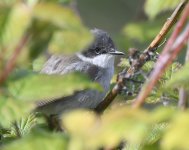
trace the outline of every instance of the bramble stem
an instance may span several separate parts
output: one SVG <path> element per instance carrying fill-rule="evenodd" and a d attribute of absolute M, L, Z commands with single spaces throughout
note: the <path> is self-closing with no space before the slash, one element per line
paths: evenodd
<path fill-rule="evenodd" d="M 133 74 L 139 70 L 145 63 L 147 61 L 146 59 L 149 52 L 154 50 L 160 43 L 165 37 L 165 36 L 169 31 L 173 25 L 176 21 L 183 10 L 188 1 L 189 0 L 186 0 L 180 3 L 172 14 L 170 18 L 168 19 L 167 20 L 158 34 L 150 44 L 146 50 L 139 56 L 138 63 L 131 65 L 129 69 L 126 72 L 125 68 L 121 73 L 121 75 L 117 75 L 117 82 L 116 84 L 111 91 L 109 91 L 105 98 L 103 100 L 95 109 L 96 112 L 98 113 L 102 113 L 111 103 L 115 98 L 121 91 L 124 86 L 125 83 L 124 82 L 125 80 L 131 78 Z"/>

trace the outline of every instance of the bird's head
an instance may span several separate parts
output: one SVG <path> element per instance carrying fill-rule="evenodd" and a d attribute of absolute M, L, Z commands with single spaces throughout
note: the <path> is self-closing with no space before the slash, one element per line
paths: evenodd
<path fill-rule="evenodd" d="M 86 60 L 88 60 L 94 64 L 103 67 L 108 67 L 112 65 L 114 58 L 115 55 L 124 55 L 124 53 L 119 51 L 116 49 L 113 41 L 107 32 L 104 31 L 99 29 L 93 29 L 91 31 L 94 36 L 94 41 L 81 53 L 85 58 L 86 56 Z"/>

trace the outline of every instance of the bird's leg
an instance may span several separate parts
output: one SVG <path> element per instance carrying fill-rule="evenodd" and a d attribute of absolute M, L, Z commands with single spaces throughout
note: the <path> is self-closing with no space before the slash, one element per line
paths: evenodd
<path fill-rule="evenodd" d="M 46 116 L 46 120 L 48 124 L 50 130 L 57 131 L 59 131 L 63 132 L 64 131 L 62 127 L 61 126 L 61 121 L 59 117 L 57 116 L 59 115 L 49 115 L 51 116 Z"/>

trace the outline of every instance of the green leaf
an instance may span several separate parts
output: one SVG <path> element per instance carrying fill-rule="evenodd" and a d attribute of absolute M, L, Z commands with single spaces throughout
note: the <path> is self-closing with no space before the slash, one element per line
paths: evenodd
<path fill-rule="evenodd" d="M 142 70 L 147 73 L 151 71 L 154 65 L 154 62 L 153 61 L 149 61 L 147 62 L 142 66 Z"/>
<path fill-rule="evenodd" d="M 119 63 L 118 66 L 123 68 L 127 67 L 128 69 L 130 67 L 129 60 L 125 58 L 121 58 Z"/>
<path fill-rule="evenodd" d="M 12 133 L 10 134 L 12 134 L 19 137 L 23 136 L 29 133 L 32 128 L 36 125 L 36 116 L 33 114 L 28 115 L 30 116 L 23 117 L 17 121 L 16 122 L 12 128 Z"/>
<path fill-rule="evenodd" d="M 1 96 L 0 99 L 0 125 L 5 126 L 3 127 L 7 127 L 11 125 L 12 122 L 16 120 L 29 114 L 33 108 L 33 105 L 29 103 L 26 104 L 26 103 L 18 101 L 19 100 L 7 98 Z"/>
<path fill-rule="evenodd" d="M 62 134 L 56 133 L 43 133 L 37 132 L 39 133 L 34 133 L 24 138 L 22 138 L 13 142 L 9 144 L 4 146 L 2 149 L 3 150 L 17 150 L 15 149 L 24 150 L 45 150 L 56 150 L 60 149 L 62 150 L 67 149 L 66 139 Z"/>
<path fill-rule="evenodd" d="M 187 89 L 189 89 L 189 70 L 188 72 L 189 68 L 189 63 L 186 64 L 182 67 L 184 68 L 182 68 L 178 71 L 172 75 L 172 77 L 166 84 L 166 88 L 176 88 L 183 87 Z"/>
<path fill-rule="evenodd" d="M 145 11 L 146 13 L 150 18 L 151 19 L 155 18 L 160 12 L 167 10 L 172 9 L 176 7 L 180 1 L 181 0 L 146 0 L 145 7 Z"/>
<path fill-rule="evenodd" d="M 69 73 L 71 74 L 61 75 L 57 75 L 37 74 L 30 74 L 11 82 L 10 82 L 9 86 L 10 94 L 17 98 L 18 99 L 26 101 L 41 100 L 52 98 L 58 98 L 64 96 L 69 95 L 76 91 L 81 90 L 83 90 L 89 88 L 93 88 L 102 90 L 101 86 L 99 84 L 92 82 L 91 81 L 87 76 L 80 73 Z"/>
<path fill-rule="evenodd" d="M 31 22 L 31 11 L 26 5 L 19 3 L 17 4 L 15 4 L 12 8 L 8 18 L 5 23 L 4 31 L 2 33 L 1 38 L 1 46 L 7 49 L 7 50 L 5 54 L 7 54 L 3 57 L 7 57 L 9 58 L 12 54 L 12 52 L 22 37 L 26 30 L 29 26 Z"/>
<path fill-rule="evenodd" d="M 113 111 L 111 111 L 103 115 L 101 119 L 100 119 L 94 114 L 90 112 L 86 111 L 78 111 L 69 113 L 67 116 L 63 116 L 64 120 L 63 121 L 63 125 L 68 131 L 72 136 L 74 140 L 73 142 L 79 143 L 81 144 L 85 142 L 87 139 L 87 143 L 83 145 L 83 149 L 96 149 L 100 147 L 100 146 L 111 147 L 109 148 L 114 147 L 118 145 L 121 140 L 125 139 L 132 142 L 136 144 L 142 141 L 148 132 L 150 128 L 149 124 L 148 115 L 145 111 L 141 110 L 135 110 L 124 107 Z M 75 128 L 74 124 L 78 124 L 77 129 Z M 94 138 L 94 137 L 98 137 L 99 138 Z"/>
<path fill-rule="evenodd" d="M 169 126 L 168 130 L 166 131 L 161 143 L 162 144 L 162 148 L 167 150 L 180 149 L 188 149 L 189 145 L 188 140 L 189 142 L 189 127 L 188 129 L 189 123 L 189 112 L 187 111 L 188 112 L 179 113 L 173 120 Z"/>
<path fill-rule="evenodd" d="M 62 52 L 66 53 L 77 52 L 77 51 L 82 49 L 89 44 L 92 40 L 92 36 L 90 32 L 83 26 L 78 16 L 77 17 L 71 9 L 62 6 L 49 3 L 41 3 L 43 4 L 38 4 L 34 7 L 33 12 L 33 17 L 39 21 L 47 22 L 47 23 L 55 26 L 55 27 L 61 29 L 54 33 L 54 34 L 50 43 L 49 48 L 51 52 Z"/>
<path fill-rule="evenodd" d="M 173 108 L 164 107 L 161 107 L 157 108 L 151 113 L 150 118 L 151 121 L 154 122 L 160 123 L 168 121 L 173 117 L 176 111 L 177 110 L 171 109 Z"/>
<path fill-rule="evenodd" d="M 166 83 L 169 82 L 169 81 L 176 72 L 181 68 L 181 64 L 180 64 L 176 62 L 174 63 L 166 69 L 166 71 L 158 82 L 158 84 L 157 88 L 154 89 L 154 91 L 151 95 L 149 100 L 153 102 L 160 102 L 162 105 L 163 103 L 166 104 L 163 102 L 170 103 L 167 105 L 171 106 L 175 106 L 177 105 L 178 95 L 178 91 L 172 88 L 173 89 L 167 89 L 166 87 Z"/>
<path fill-rule="evenodd" d="M 103 114 L 100 118 L 95 114 L 89 111 L 79 110 L 71 112 L 62 116 L 63 121 L 62 122 L 63 127 L 65 127 L 71 137 L 71 143 L 79 145 L 80 149 L 96 149 L 100 147 L 112 148 L 118 145 L 121 141 L 125 140 L 132 145 L 139 147 L 143 146 L 143 144 L 149 145 L 153 144 L 159 140 L 163 135 L 164 130 L 166 130 L 168 126 L 167 122 L 171 120 L 176 113 L 176 111 L 172 109 L 168 108 L 159 108 L 152 111 L 147 111 L 140 109 L 133 109 L 126 107 L 120 107 L 118 108 L 109 110 L 109 111 Z M 77 124 L 77 128 L 75 128 L 75 124 Z M 99 138 L 93 138 L 97 136 Z"/>
<path fill-rule="evenodd" d="M 167 128 L 168 127 L 168 123 L 162 123 L 158 124 L 155 124 L 152 128 L 152 129 L 149 133 L 149 135 L 146 140 L 146 144 L 149 145 L 155 144 L 155 143 L 162 138 L 164 132 Z"/>
<path fill-rule="evenodd" d="M 68 54 L 72 53 L 77 52 L 83 49 L 92 41 L 92 37 L 91 35 L 85 28 L 81 27 L 77 30 L 64 30 L 55 32 L 50 43 L 49 44 L 49 51 L 52 53 L 61 53 Z"/>
<path fill-rule="evenodd" d="M 103 115 L 102 120 L 102 126 L 100 130 L 101 132 L 99 136 L 99 140 L 103 141 L 106 145 L 116 146 L 122 139 L 123 138 L 132 143 L 138 144 L 142 142 L 144 140 L 151 128 L 150 125 L 151 124 L 150 121 L 148 113 L 144 110 L 140 109 L 136 109 L 134 112 L 133 109 L 126 107 L 122 107 L 115 111 L 115 110 L 110 112 Z"/>
<path fill-rule="evenodd" d="M 34 71 L 39 72 L 42 70 L 44 63 L 45 65 L 46 60 L 45 56 L 41 56 L 39 57 L 33 61 L 32 66 Z"/>
<path fill-rule="evenodd" d="M 30 27 L 31 37 L 29 45 L 29 58 L 33 60 L 34 59 L 40 54 L 48 49 L 48 45 L 52 38 L 53 34 L 56 29 L 53 25 L 48 22 L 45 22 L 41 20 L 34 20 L 31 25 Z"/>
<path fill-rule="evenodd" d="M 81 25 L 80 18 L 73 14 L 75 13 L 70 9 L 60 5 L 51 3 L 42 3 L 35 5 L 35 7 L 33 9 L 33 17 L 37 19 L 38 20 L 47 22 L 51 23 L 57 27 L 61 28 L 62 29 L 72 29 L 76 28 Z"/>
<path fill-rule="evenodd" d="M 5 29 L 8 18 L 11 8 L 10 7 L 6 7 L 1 5 L 0 8 L 0 42 L 2 42 L 2 38 L 3 32 Z M 2 46 L 2 43 L 0 43 L 0 46 Z"/>
<path fill-rule="evenodd" d="M 37 19 L 38 20 L 45 21 L 53 24 L 58 27 L 63 29 L 76 27 L 80 25 L 80 22 L 79 17 L 77 17 L 75 16 L 73 11 L 71 11 L 71 9 L 65 7 L 60 5 L 58 5 L 51 3 L 42 3 L 35 5 L 35 7 L 33 9 L 33 17 Z"/>
<path fill-rule="evenodd" d="M 160 29 L 160 25 L 162 25 L 162 18 L 160 19 L 153 21 L 140 22 L 134 23 L 135 22 L 131 23 L 130 23 L 125 26 L 123 31 L 127 38 L 129 37 L 131 39 L 135 39 L 139 42 L 142 42 L 143 43 L 151 40 L 156 36 Z"/>
<path fill-rule="evenodd" d="M 19 1 L 17 0 L 1 0 L 0 3 L 0 5 L 9 5 L 14 4 Z"/>
<path fill-rule="evenodd" d="M 73 134 L 78 135 L 80 135 L 90 132 L 91 128 L 92 130 L 94 125 L 95 127 L 95 122 L 97 121 L 97 117 L 94 112 L 87 111 L 83 110 L 77 110 L 62 116 L 62 123 L 63 127 L 65 125 L 67 130 Z M 84 122 L 82 124 L 78 124 L 77 129 L 75 126 L 75 123 L 78 123 L 80 122 Z M 72 122 L 76 122 L 74 123 Z"/>

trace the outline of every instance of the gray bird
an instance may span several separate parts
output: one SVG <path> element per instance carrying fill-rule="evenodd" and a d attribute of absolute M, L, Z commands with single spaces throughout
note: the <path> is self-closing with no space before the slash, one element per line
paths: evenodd
<path fill-rule="evenodd" d="M 53 115 L 58 115 L 63 113 L 66 111 L 78 108 L 83 108 L 92 109 L 96 107 L 103 99 L 109 89 L 110 85 L 110 81 L 114 73 L 114 63 L 115 55 L 122 55 L 125 53 L 117 51 L 113 42 L 109 35 L 104 31 L 99 29 L 95 29 L 91 31 L 94 35 L 94 40 L 91 45 L 84 50 L 72 56 L 54 56 L 56 55 L 51 56 L 49 60 L 45 63 L 41 73 L 52 75 L 50 74 L 60 74 L 62 75 L 76 71 L 84 73 L 88 75 L 92 81 L 97 82 L 104 88 L 103 93 L 96 90 L 84 90 L 76 92 L 72 95 L 48 101 L 43 101 L 38 103 L 37 110 L 43 113 L 48 116 Z"/>

